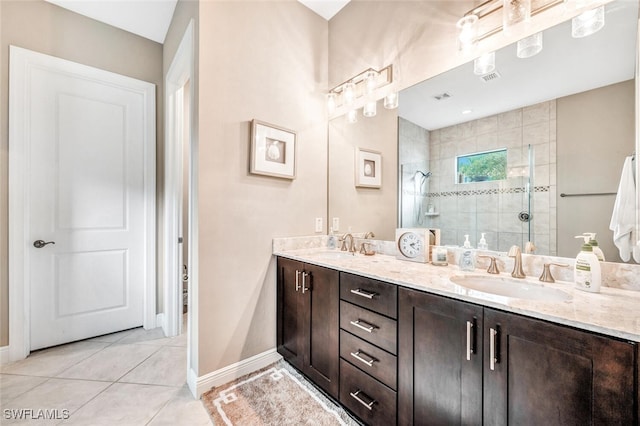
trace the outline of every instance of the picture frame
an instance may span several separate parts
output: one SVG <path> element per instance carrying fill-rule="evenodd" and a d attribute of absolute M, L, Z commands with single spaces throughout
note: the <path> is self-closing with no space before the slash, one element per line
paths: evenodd
<path fill-rule="evenodd" d="M 376 188 L 381 188 L 382 178 L 382 156 L 380 152 L 357 147 L 355 156 L 356 160 L 355 171 L 355 187 Z"/>
<path fill-rule="evenodd" d="M 291 130 L 254 119 L 251 122 L 251 135 L 250 166 L 249 170 L 251 174 L 262 175 L 292 180 L 296 178 L 296 162 L 297 140 L 296 132 Z"/>

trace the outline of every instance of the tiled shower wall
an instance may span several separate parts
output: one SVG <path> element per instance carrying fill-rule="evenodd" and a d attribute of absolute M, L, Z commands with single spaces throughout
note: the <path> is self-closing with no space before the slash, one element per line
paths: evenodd
<path fill-rule="evenodd" d="M 437 215 L 425 215 L 424 226 L 441 229 L 442 244 L 453 245 L 462 245 L 466 233 L 475 248 L 482 232 L 486 233 L 489 249 L 505 251 L 515 244 L 522 246 L 529 240 L 537 246 L 536 254 L 556 255 L 556 101 L 552 100 L 531 106 L 429 132 L 429 169 L 433 173 L 429 180 L 429 191 L 423 202 L 426 213 L 428 204 L 433 204 Z M 501 148 L 507 148 L 508 179 L 502 181 L 486 182 L 456 183 L 455 163 L 456 156 Z M 534 165 L 531 186 L 533 193 L 530 211 L 528 190 L 529 174 L 529 148 L 531 144 Z M 518 215 L 523 212 L 532 212 L 531 223 L 520 221 Z"/>
<path fill-rule="evenodd" d="M 423 179 L 422 175 L 418 174 L 418 182 L 416 182 L 416 172 L 421 171 L 425 173 L 430 172 L 429 155 L 430 157 L 429 131 L 403 118 L 399 118 L 398 129 L 399 150 L 398 154 L 399 170 L 399 192 L 401 196 L 399 200 L 400 227 L 426 227 L 425 214 L 427 206 L 427 195 L 430 191 L 430 178 Z"/>

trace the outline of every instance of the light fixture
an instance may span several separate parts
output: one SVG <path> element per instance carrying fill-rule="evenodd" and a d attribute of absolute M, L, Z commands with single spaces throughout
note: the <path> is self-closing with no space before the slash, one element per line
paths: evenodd
<path fill-rule="evenodd" d="M 376 115 L 376 101 L 380 99 L 385 98 L 384 104 L 386 108 L 394 108 L 398 106 L 397 93 L 390 91 L 391 87 L 381 90 L 379 90 L 393 83 L 393 69 L 392 64 L 379 70 L 368 68 L 345 82 L 337 86 L 330 90 L 327 96 L 327 107 L 330 117 L 333 117 L 347 113 L 349 122 L 357 122 L 357 113 L 356 108 L 364 107 L 363 115 L 367 117 L 372 117 Z M 389 100 L 385 99 L 389 96 Z"/>
<path fill-rule="evenodd" d="M 399 93 L 397 92 L 391 92 L 385 96 L 383 106 L 387 109 L 394 109 L 398 107 L 399 105 Z"/>
<path fill-rule="evenodd" d="M 514 26 L 522 22 L 529 22 L 531 15 L 531 0 L 503 0 L 503 31 L 508 32 Z"/>
<path fill-rule="evenodd" d="M 358 121 L 357 118 L 357 110 L 355 109 L 351 109 L 353 110 L 349 110 L 347 114 L 347 121 L 350 123 L 355 123 Z"/>
<path fill-rule="evenodd" d="M 585 37 L 593 34 L 603 28 L 605 24 L 605 9 L 603 5 L 596 8 L 586 11 L 572 19 L 572 37 L 577 38 Z"/>
<path fill-rule="evenodd" d="M 352 81 L 345 83 L 343 87 L 343 96 L 344 104 L 348 106 L 353 104 L 355 100 L 356 96 L 355 92 L 356 88 L 355 82 L 354 84 Z"/>
<path fill-rule="evenodd" d="M 541 31 L 532 35 L 522 39 L 517 42 L 517 58 L 529 58 L 536 55 L 542 50 L 543 46 L 543 35 Z"/>
<path fill-rule="evenodd" d="M 477 40 L 477 23 L 479 19 L 477 15 L 471 14 L 472 15 L 465 16 L 458 21 L 456 25 L 458 29 L 458 42 L 459 50 L 463 51 L 467 51 L 471 49 Z"/>
<path fill-rule="evenodd" d="M 327 107 L 329 114 L 333 114 L 336 108 L 336 100 L 337 96 L 335 93 L 331 92 L 327 94 Z"/>
<path fill-rule="evenodd" d="M 364 76 L 365 88 L 365 93 L 367 94 L 371 94 L 377 87 L 377 79 L 378 73 L 375 71 L 371 69 L 371 70 L 366 71 Z"/>
<path fill-rule="evenodd" d="M 484 75 L 489 73 L 495 70 L 495 52 L 490 52 L 482 55 L 474 60 L 474 74 L 479 75 Z"/>
<path fill-rule="evenodd" d="M 363 116 L 366 117 L 373 117 L 376 115 L 377 111 L 377 101 L 373 100 L 366 103 L 363 108 Z"/>

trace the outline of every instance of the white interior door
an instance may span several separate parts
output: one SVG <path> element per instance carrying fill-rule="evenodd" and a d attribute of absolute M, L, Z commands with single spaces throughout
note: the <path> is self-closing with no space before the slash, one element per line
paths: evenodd
<path fill-rule="evenodd" d="M 27 173 L 24 178 L 25 209 L 24 238 L 25 281 L 29 287 L 29 339 L 32 350 L 144 325 L 146 285 L 152 285 L 148 272 L 149 258 L 155 255 L 148 243 L 153 213 L 148 211 L 149 199 L 156 190 L 149 183 L 148 163 L 149 149 L 155 154 L 155 85 L 63 60 L 12 47 L 12 63 L 26 55 L 26 69 L 12 68 L 12 73 L 25 73 L 19 76 L 12 75 L 12 97 L 21 97 L 22 107 L 10 114 L 24 114 L 23 125 Z M 13 88 L 15 78 L 21 81 L 23 91 Z"/>

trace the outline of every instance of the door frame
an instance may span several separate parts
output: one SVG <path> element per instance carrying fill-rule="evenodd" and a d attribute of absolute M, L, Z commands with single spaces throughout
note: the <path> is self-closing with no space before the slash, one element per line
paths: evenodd
<path fill-rule="evenodd" d="M 122 75 L 11 45 L 10 51 L 9 96 L 9 271 L 9 362 L 26 358 L 30 352 L 30 261 L 29 252 L 30 224 L 25 219 L 31 213 L 28 199 L 29 189 L 30 162 L 28 157 L 30 146 L 27 111 L 29 88 L 28 76 L 33 68 L 49 68 L 86 79 L 108 79 L 142 94 L 145 100 L 144 182 L 145 224 L 145 255 L 143 325 L 145 329 L 156 328 L 156 261 L 155 257 L 156 239 L 156 170 L 155 85 Z"/>
<path fill-rule="evenodd" d="M 164 295 L 162 328 L 167 336 L 179 335 L 182 321 L 182 274 L 178 241 L 183 229 L 182 220 L 187 217 L 188 223 L 187 239 L 189 258 L 187 329 L 187 384 L 195 397 L 198 366 L 198 218 L 197 212 L 198 200 L 197 184 L 198 168 L 196 112 L 197 83 L 195 79 L 195 24 L 193 18 L 187 26 L 165 78 L 165 135 L 164 162 L 165 168 L 163 214 L 163 232 L 162 257 L 164 264 L 162 270 Z M 183 116 L 181 111 L 174 107 L 176 96 L 180 96 L 184 86 L 189 81 L 189 156 L 188 209 L 181 214 L 183 199 Z"/>

